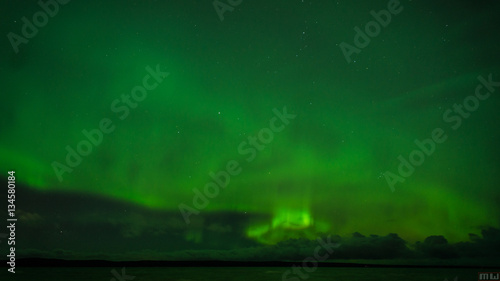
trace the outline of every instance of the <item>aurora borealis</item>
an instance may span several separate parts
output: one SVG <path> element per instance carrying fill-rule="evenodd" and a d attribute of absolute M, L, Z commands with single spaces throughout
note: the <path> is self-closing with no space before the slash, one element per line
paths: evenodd
<path fill-rule="evenodd" d="M 362 28 L 373 18 L 369 11 L 387 9 L 387 1 L 244 1 L 220 17 L 211 1 L 69 1 L 15 53 L 6 35 L 11 32 L 22 35 L 23 16 L 29 19 L 42 8 L 37 4 L 1 3 L 3 12 L 0 75 L 2 82 L 0 156 L 1 173 L 15 169 L 18 184 L 19 252 L 27 256 L 41 256 L 57 248 L 62 259 L 66 253 L 90 253 L 105 258 L 114 253 L 126 258 L 148 257 L 149 252 L 179 253 L 184 259 L 188 250 L 227 250 L 278 244 L 292 238 L 316 239 L 319 235 L 330 234 L 348 237 L 355 233 L 385 237 L 393 232 L 410 244 L 441 234 L 451 243 L 470 241 L 471 234 L 479 236 L 485 228 L 500 228 L 499 162 L 499 119 L 500 43 L 494 31 L 499 25 L 499 2 L 399 1 L 404 9 L 348 63 L 339 45 L 344 41 L 352 45 L 356 27 Z M 420 141 L 431 137 L 437 127 L 447 135 L 404 182 L 396 183 L 393 193 L 384 175 L 388 171 L 397 173 L 400 155 L 407 159 Z M 469 95 L 474 95 L 478 84 L 491 95 L 465 116 L 454 111 Z M 88 141 L 92 149 L 72 166 L 67 163 L 68 152 L 74 159 L 81 141 Z M 186 224 L 180 205 L 195 210 Z M 224 187 L 216 181 L 222 170 L 230 176 Z M 54 161 L 69 168 L 60 174 L 54 168 Z M 205 190 L 211 182 L 217 196 L 207 196 Z M 102 133 L 97 143 L 89 135 L 99 129 Z M 486 86 L 478 77 L 494 82 Z M 284 120 L 285 111 L 292 117 Z"/>

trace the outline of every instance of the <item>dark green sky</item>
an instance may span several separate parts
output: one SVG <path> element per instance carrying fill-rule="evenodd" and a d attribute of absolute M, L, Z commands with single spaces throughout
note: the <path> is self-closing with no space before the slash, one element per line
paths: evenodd
<path fill-rule="evenodd" d="M 92 227 L 95 237 L 87 250 L 105 252 L 122 251 L 126 243 L 130 250 L 158 249 L 166 251 L 193 249 L 224 249 L 274 243 L 291 238 L 303 237 L 313 239 L 320 233 L 348 235 L 354 232 L 383 235 L 394 232 L 407 241 L 420 241 L 431 235 L 443 235 L 451 242 L 467 241 L 470 233 L 478 234 L 486 227 L 500 227 L 498 182 L 499 144 L 498 86 L 465 118 L 455 111 L 454 104 L 462 104 L 481 84 L 478 77 L 500 82 L 499 41 L 495 32 L 499 27 L 498 2 L 401 1 L 402 10 L 348 63 L 339 46 L 343 42 L 354 45 L 355 27 L 364 28 L 373 18 L 369 11 L 387 9 L 387 1 L 244 1 L 221 20 L 210 1 L 106 1 L 102 3 L 69 1 L 16 53 L 7 38 L 10 31 L 22 36 L 23 17 L 31 18 L 41 7 L 35 3 L 2 3 L 0 75 L 2 83 L 0 138 L 0 171 L 15 170 L 19 186 L 18 215 L 23 217 L 25 230 L 41 229 L 42 236 L 24 235 L 26 248 L 43 250 L 57 245 L 67 251 L 82 251 L 79 241 L 88 235 L 80 230 Z M 208 174 L 225 170 L 229 160 L 238 161 L 241 171 L 186 225 L 178 204 L 193 206 L 194 188 L 201 191 L 212 179 Z M 398 173 L 399 155 L 407 159 L 417 147 L 413 141 L 431 138 L 434 129 L 441 128 L 447 137 L 404 182 L 397 183 L 393 193 L 383 173 Z M 102 142 L 59 180 L 53 166 L 54 161 L 66 166 L 66 146 L 76 149 L 79 142 L 86 139 L 82 131 L 97 129 L 103 117 L 111 119 L 114 131 L 103 135 Z M 148 66 L 157 69 L 170 73 L 125 116 L 111 105 L 143 82 Z M 259 134 L 283 108 L 295 116 L 248 162 L 249 154 L 239 152 L 250 147 L 248 139 Z M 148 242 L 140 236 L 156 237 Z"/>

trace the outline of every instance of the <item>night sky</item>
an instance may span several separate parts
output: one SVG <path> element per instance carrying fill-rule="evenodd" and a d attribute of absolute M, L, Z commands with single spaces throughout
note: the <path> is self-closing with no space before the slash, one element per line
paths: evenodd
<path fill-rule="evenodd" d="M 256 257 L 244 251 L 286 243 L 288 239 L 314 240 L 323 234 L 339 237 L 395 239 L 392 232 L 414 249 L 429 236 L 443 236 L 450 245 L 484 238 L 500 227 L 499 154 L 500 58 L 498 1 L 432 1 L 402 0 L 379 33 L 365 41 L 358 35 L 378 12 L 394 1 L 243 1 L 234 8 L 222 0 L 217 8 L 209 1 L 68 1 L 30 38 L 13 45 L 11 32 L 23 37 L 24 16 L 32 23 L 34 14 L 43 9 L 34 1 L 2 1 L 0 75 L 2 84 L 0 110 L 0 171 L 7 179 L 7 171 L 16 170 L 17 252 L 23 257 L 128 259 L 195 259 L 207 251 L 233 251 L 234 257 Z M 344 55 L 346 43 L 355 51 Z"/>

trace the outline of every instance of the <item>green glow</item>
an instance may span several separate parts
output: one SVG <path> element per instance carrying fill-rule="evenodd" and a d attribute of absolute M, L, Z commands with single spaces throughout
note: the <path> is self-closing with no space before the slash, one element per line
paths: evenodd
<path fill-rule="evenodd" d="M 264 244 L 275 244 L 286 239 L 297 238 L 315 239 L 319 234 L 328 232 L 327 231 L 331 229 L 328 223 L 320 221 L 316 222 L 308 211 L 304 209 L 278 209 L 275 214 L 270 223 L 262 222 L 258 222 L 251 225 L 247 230 L 247 236 L 256 240 Z"/>
<path fill-rule="evenodd" d="M 23 53 L 2 57 L 0 70 L 5 94 L 0 108 L 3 114 L 0 144 L 0 170 L 16 169 L 17 181 L 32 189 L 98 195 L 154 210 L 179 213 L 178 206 L 183 203 L 193 206 L 194 189 L 202 190 L 212 180 L 208 173 L 223 171 L 229 160 L 237 160 L 243 170 L 196 216 L 203 218 L 221 211 L 246 218 L 239 235 L 266 244 L 274 244 L 289 238 L 313 238 L 322 233 L 349 235 L 355 232 L 384 235 L 392 232 L 409 241 L 421 240 L 430 235 L 445 235 L 449 241 L 465 241 L 470 233 L 479 233 L 481 226 L 500 227 L 500 208 L 498 203 L 499 107 L 498 89 L 455 131 L 443 119 L 443 113 L 476 90 L 478 76 L 492 74 L 495 81 L 500 80 L 500 64 L 487 54 L 496 54 L 498 45 L 483 43 L 473 33 L 485 29 L 476 24 L 466 28 L 462 25 L 436 28 L 435 23 L 422 22 L 418 32 L 401 32 L 398 28 L 414 26 L 414 18 L 422 18 L 410 8 L 358 55 L 356 64 L 347 64 L 336 44 L 354 37 L 353 27 L 370 18 L 369 11 L 377 7 L 367 7 L 364 19 L 347 17 L 357 4 L 337 7 L 325 0 L 311 6 L 319 16 L 300 20 L 295 14 L 282 16 L 295 20 L 293 26 L 258 13 L 230 19 L 220 23 L 215 12 L 200 13 L 201 17 L 186 12 L 164 15 L 165 7 L 152 9 L 138 23 L 127 20 L 136 13 L 97 15 L 94 21 L 91 13 L 75 13 L 70 7 L 55 18 L 65 24 L 51 23 L 25 46 Z M 449 137 L 392 193 L 381 173 L 398 170 L 398 154 L 407 157 L 416 147 L 413 140 L 428 138 L 434 128 L 443 128 Z M 72 148 L 85 139 L 81 131 L 96 129 L 102 118 L 110 118 L 116 127 L 88 156 L 59 182 L 51 166 L 53 160 L 65 164 L 67 144 Z M 158 65 L 171 74 L 122 120 L 109 108 L 113 101 L 140 84 L 146 74 L 145 67 Z M 269 126 L 274 108 L 281 109 L 285 106 L 296 117 L 279 132 L 274 133 L 272 141 L 250 161 L 238 152 L 239 145 Z M 201 226 L 195 231 L 179 234 L 182 239 L 196 243 L 205 242 Z M 121 23 L 119 30 L 107 26 L 109 22 Z M 80 7 L 96 13 L 101 9 Z M 287 6 L 300 12 L 303 7 Z M 439 40 L 446 37 L 452 44 Z"/>
<path fill-rule="evenodd" d="M 309 227 L 312 223 L 312 219 L 307 211 L 299 210 L 280 210 L 273 219 L 272 224 L 272 228 L 280 227 L 290 229 L 301 229 Z"/>

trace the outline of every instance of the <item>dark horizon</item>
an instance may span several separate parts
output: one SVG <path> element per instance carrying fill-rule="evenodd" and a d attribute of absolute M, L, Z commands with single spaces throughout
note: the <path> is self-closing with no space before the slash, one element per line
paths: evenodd
<path fill-rule="evenodd" d="M 220 259 L 230 261 L 242 261 L 246 259 L 254 261 L 270 260 L 274 261 L 287 260 L 301 260 L 314 254 L 314 249 L 324 243 L 331 242 L 331 253 L 328 253 L 328 260 L 354 259 L 405 259 L 424 262 L 430 258 L 441 259 L 450 264 L 462 258 L 500 259 L 500 229 L 485 226 L 478 234 L 470 234 L 468 241 L 453 243 L 448 241 L 446 237 L 439 235 L 432 235 L 420 241 L 410 242 L 396 233 L 389 233 L 382 235 L 356 232 L 343 236 L 333 233 L 323 233 L 313 240 L 305 238 L 291 238 L 272 245 L 262 245 L 242 236 L 236 236 L 231 232 L 220 232 L 218 238 L 221 243 L 215 244 L 204 244 L 193 241 L 171 247 L 167 245 L 161 247 L 161 236 L 156 233 L 144 233 L 139 236 L 132 235 L 132 230 L 124 231 L 123 226 L 130 224 L 126 220 L 110 229 L 107 222 L 93 219 L 78 223 L 74 220 L 90 205 L 96 214 L 107 212 L 107 220 L 111 220 L 126 209 L 128 213 L 140 218 L 144 227 L 177 218 L 179 213 L 153 210 L 139 206 L 132 206 L 123 201 L 86 194 L 67 194 L 61 191 L 38 191 L 19 184 L 17 192 L 18 196 L 25 199 L 17 206 L 23 211 L 18 212 L 19 221 L 16 231 L 16 242 L 24 246 L 16 251 L 17 258 L 41 258 L 77 260 L 94 259 L 102 260 L 125 261 L 145 259 L 156 260 L 179 260 Z M 206 221 L 244 222 L 242 217 L 230 212 L 218 212 L 213 214 L 201 214 L 200 218 Z M 191 226 L 180 224 L 165 233 L 190 231 Z M 126 239 L 120 240 L 104 240 L 105 244 L 100 243 L 104 238 L 125 235 Z M 55 237 L 50 233 L 59 231 L 59 224 L 67 227 Z M 76 240 L 70 238 L 79 233 L 86 234 Z M 232 231 L 238 231 L 238 224 L 230 224 Z M 61 203 L 57 206 L 51 204 L 54 200 Z M 58 212 L 58 208 L 64 208 L 64 214 Z M 32 234 L 36 232 L 36 239 L 32 239 Z M 44 241 L 43 246 L 37 241 Z M 45 219 L 51 217 L 50 222 Z"/>
<path fill-rule="evenodd" d="M 22 258 L 18 260 L 20 267 L 279 267 L 283 268 L 302 265 L 302 261 L 236 261 L 214 260 L 188 261 L 158 261 L 150 260 L 128 261 L 85 260 L 71 260 L 57 259 L 35 258 Z M 337 262 L 331 261 L 329 262 L 318 262 L 317 267 L 369 268 L 472 268 L 495 269 L 499 269 L 499 265 L 455 265 L 449 264 L 433 265 L 429 264 L 425 265 L 419 264 L 385 264 L 373 262 Z M 3 267 L 8 267 L 8 265 L 3 265 Z"/>

